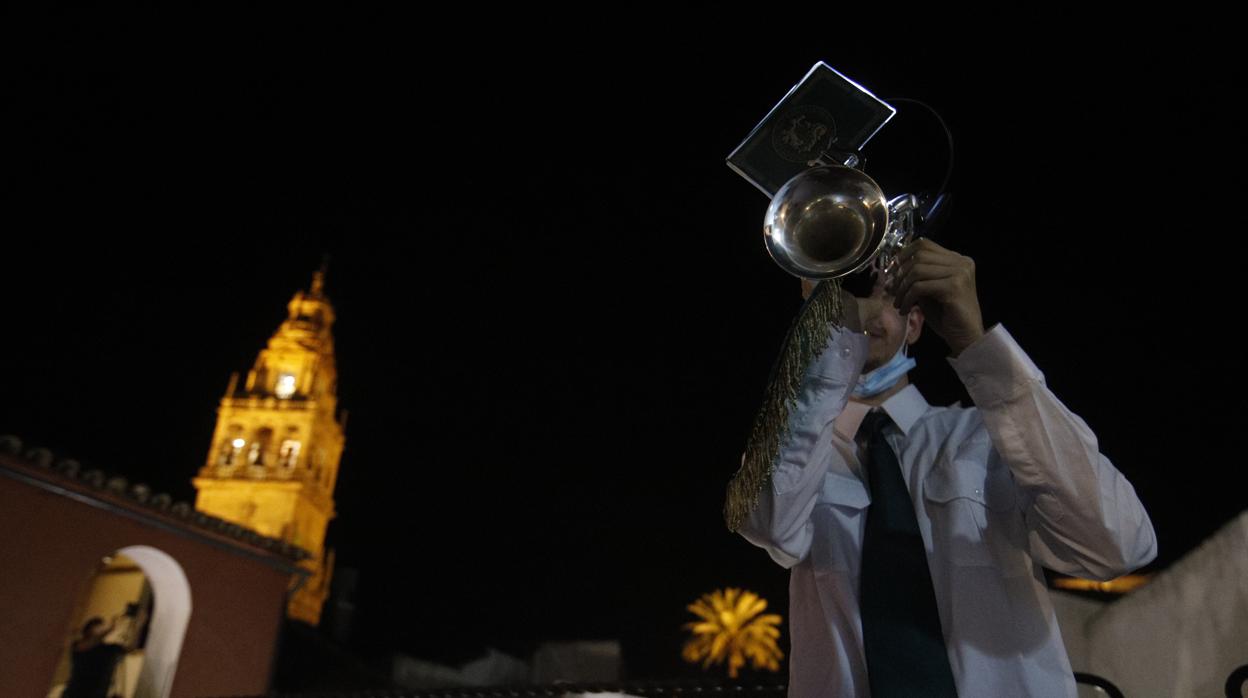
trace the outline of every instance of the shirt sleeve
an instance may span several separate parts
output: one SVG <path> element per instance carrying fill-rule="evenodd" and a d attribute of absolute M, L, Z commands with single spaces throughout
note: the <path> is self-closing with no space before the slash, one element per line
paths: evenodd
<path fill-rule="evenodd" d="M 1020 504 L 1029 533 L 1032 556 L 1059 573 L 1101 580 L 1112 579 L 1150 562 L 1156 555 L 1156 539 L 1152 524 L 1131 483 L 1100 453 L 1095 435 L 1081 418 L 1069 411 L 1045 385 L 1044 377 L 1004 328 L 999 325 L 950 361 L 981 414 L 996 451 L 1009 468 L 1020 491 Z"/>
<path fill-rule="evenodd" d="M 842 457 L 831 442 L 832 423 L 844 408 L 866 360 L 868 342 L 865 335 L 842 329 L 834 330 L 828 345 L 807 370 L 800 385 L 794 406 L 789 415 L 788 425 L 768 482 L 759 494 L 757 505 L 738 531 L 750 542 L 765 549 L 775 562 L 785 567 L 791 567 L 804 559 L 810 548 L 812 534 L 810 516 L 822 488 L 830 459 Z"/>

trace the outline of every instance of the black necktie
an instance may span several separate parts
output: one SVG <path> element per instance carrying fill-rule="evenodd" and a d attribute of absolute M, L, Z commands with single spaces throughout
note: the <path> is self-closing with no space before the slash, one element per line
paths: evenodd
<path fill-rule="evenodd" d="M 859 433 L 866 435 L 866 469 L 871 495 L 863 541 L 860 583 L 860 608 L 869 680 L 872 697 L 915 696 L 957 696 L 945 646 L 928 564 L 914 509 L 895 454 L 884 438 L 883 428 L 891 422 L 886 413 L 873 411 L 864 420 Z"/>

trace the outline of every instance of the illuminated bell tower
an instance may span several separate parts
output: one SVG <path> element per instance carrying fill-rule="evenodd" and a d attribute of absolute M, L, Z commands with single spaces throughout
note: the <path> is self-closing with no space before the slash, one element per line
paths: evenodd
<path fill-rule="evenodd" d="M 329 590 L 334 554 L 323 547 L 327 526 L 335 514 L 333 496 L 344 439 L 345 415 L 337 416 L 336 369 L 331 328 L 335 318 L 331 304 L 323 292 L 325 268 L 315 273 L 309 293 L 298 291 L 288 305 L 288 316 L 260 353 L 242 388 L 238 387 L 238 373 L 234 374 L 218 409 L 218 419 L 207 460 L 193 483 L 197 490 L 196 509 L 301 547 L 313 554 L 303 565 L 311 574 L 289 601 L 287 616 L 316 625 Z"/>

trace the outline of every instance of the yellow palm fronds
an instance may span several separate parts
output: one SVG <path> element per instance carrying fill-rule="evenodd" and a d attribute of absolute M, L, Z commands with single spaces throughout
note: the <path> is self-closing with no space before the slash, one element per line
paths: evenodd
<path fill-rule="evenodd" d="M 684 625 L 694 636 L 683 646 L 682 657 L 689 663 L 701 662 L 704 669 L 727 662 L 729 678 L 737 678 L 739 670 L 749 660 L 753 668 L 778 671 L 783 654 L 776 643 L 780 633 L 781 616 L 776 614 L 762 614 L 768 603 L 755 593 L 735 588 L 728 588 L 703 595 L 686 608 L 701 619 Z"/>

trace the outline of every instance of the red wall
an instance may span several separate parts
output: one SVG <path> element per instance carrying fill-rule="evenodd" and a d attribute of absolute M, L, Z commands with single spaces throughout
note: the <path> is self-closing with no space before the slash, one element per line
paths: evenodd
<path fill-rule="evenodd" d="M 48 690 L 58 661 L 68 641 L 72 614 L 101 559 L 128 545 L 148 545 L 167 553 L 180 564 L 189 582 L 192 609 L 174 681 L 172 696 L 253 695 L 267 693 L 290 573 L 278 568 L 291 563 L 263 550 L 211 533 L 169 516 L 150 512 L 183 533 L 175 532 L 9 477 L 16 472 L 134 512 L 146 509 L 123 498 L 88 489 L 80 483 L 0 453 L 0 696 L 44 696 Z"/>

